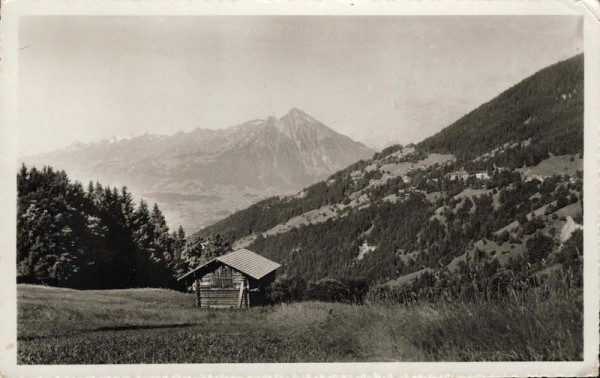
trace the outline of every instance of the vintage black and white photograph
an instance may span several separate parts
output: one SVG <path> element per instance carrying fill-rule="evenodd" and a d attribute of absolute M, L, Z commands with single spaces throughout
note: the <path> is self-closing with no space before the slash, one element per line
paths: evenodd
<path fill-rule="evenodd" d="M 98 15 L 29 15 L 18 17 L 16 56 L 15 159 L 9 169 L 16 181 L 15 256 L 11 263 L 16 274 L 16 342 L 5 348 L 16 350 L 16 365 L 86 365 L 393 362 L 580 362 L 584 360 L 584 237 L 598 229 L 583 222 L 595 194 L 584 190 L 586 157 L 598 152 L 584 149 L 585 87 L 584 16 L 569 15 Z"/>

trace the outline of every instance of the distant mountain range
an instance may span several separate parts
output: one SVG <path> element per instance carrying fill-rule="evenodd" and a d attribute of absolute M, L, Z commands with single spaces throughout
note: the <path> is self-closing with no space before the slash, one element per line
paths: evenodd
<path fill-rule="evenodd" d="M 171 225 L 181 224 L 188 229 L 197 229 L 221 218 L 232 211 L 247 206 L 261 198 L 296 191 L 320 180 L 358 160 L 370 157 L 375 152 L 364 145 L 336 132 L 301 110 L 293 108 L 281 118 L 269 117 L 263 120 L 255 120 L 224 129 L 197 129 L 188 133 L 180 132 L 169 136 L 145 135 L 121 139 L 115 138 L 87 144 L 77 143 L 58 151 L 22 158 L 26 164 L 36 166 L 48 165 L 68 171 L 71 177 L 85 183 L 91 180 L 118 186 L 126 185 L 135 193 L 161 205 Z"/>

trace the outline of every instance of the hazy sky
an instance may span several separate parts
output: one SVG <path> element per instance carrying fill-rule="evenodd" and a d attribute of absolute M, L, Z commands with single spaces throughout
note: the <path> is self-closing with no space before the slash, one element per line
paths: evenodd
<path fill-rule="evenodd" d="M 168 134 L 198 128 L 221 128 L 272 115 L 281 116 L 290 108 L 297 106 L 337 131 L 372 146 L 394 141 L 404 143 L 420 141 L 539 69 L 582 52 L 582 23 L 579 17 L 518 16 L 358 17 L 345 16 L 329 17 L 232 17 L 161 17 L 40 16 L 21 18 L 19 38 L 19 153 L 25 155 L 54 150 L 78 140 L 86 142 L 116 136 L 138 135 L 143 133 Z"/>

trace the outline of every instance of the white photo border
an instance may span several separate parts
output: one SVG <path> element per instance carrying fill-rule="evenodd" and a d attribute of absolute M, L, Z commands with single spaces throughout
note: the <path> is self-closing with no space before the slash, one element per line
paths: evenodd
<path fill-rule="evenodd" d="M 327 377 L 458 376 L 598 376 L 599 331 L 599 238 L 600 182 L 599 178 L 600 118 L 600 6 L 593 0 L 478 0 L 284 1 L 266 1 L 116 0 L 2 0 L 0 27 L 0 207 L 3 211 L 0 220 L 0 376 L 16 377 L 53 376 L 98 376 L 261 377 Z M 17 365 L 16 256 L 16 215 L 17 129 L 18 28 L 20 16 L 81 15 L 159 15 L 168 16 L 187 15 L 463 15 L 550 15 L 581 16 L 584 21 L 585 102 L 584 107 L 584 189 L 585 197 L 584 228 L 584 361 L 560 362 L 409 362 L 357 363 L 196 364 L 128 365 Z"/>

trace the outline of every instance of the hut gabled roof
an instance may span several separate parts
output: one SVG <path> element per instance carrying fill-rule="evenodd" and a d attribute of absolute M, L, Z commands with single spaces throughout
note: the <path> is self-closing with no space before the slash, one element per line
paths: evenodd
<path fill-rule="evenodd" d="M 210 271 L 215 264 L 221 263 L 255 279 L 260 279 L 268 274 L 281 267 L 281 265 L 251 251 L 243 248 L 218 257 L 180 277 L 178 280 L 181 280 L 195 273 L 205 271 Z"/>
<path fill-rule="evenodd" d="M 227 254 L 218 257 L 215 259 L 229 266 L 256 279 L 259 279 L 279 268 L 281 265 L 253 252 L 243 248 Z"/>

